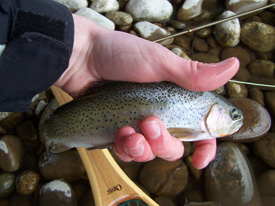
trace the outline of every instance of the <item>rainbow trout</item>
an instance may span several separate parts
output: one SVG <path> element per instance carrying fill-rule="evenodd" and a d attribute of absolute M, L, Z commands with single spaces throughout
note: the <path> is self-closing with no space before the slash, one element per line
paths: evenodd
<path fill-rule="evenodd" d="M 171 134 L 183 141 L 194 141 L 222 137 L 234 133 L 242 126 L 243 118 L 242 112 L 232 104 L 224 98 L 212 92 L 193 92 L 182 88 L 170 82 L 152 83 L 138 83 L 114 82 L 93 89 L 93 93 L 85 97 L 75 100 L 56 109 L 44 123 L 42 127 L 42 132 L 45 139 L 46 148 L 49 148 L 51 152 L 61 152 L 74 147 L 103 148 L 112 145 L 114 142 L 116 134 L 119 128 L 127 125 L 132 127 L 140 133 L 139 124 L 143 118 L 153 115 L 161 118 Z"/>

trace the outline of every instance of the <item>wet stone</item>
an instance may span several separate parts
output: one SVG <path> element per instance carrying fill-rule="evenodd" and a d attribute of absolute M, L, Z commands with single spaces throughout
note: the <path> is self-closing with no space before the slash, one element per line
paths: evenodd
<path fill-rule="evenodd" d="M 176 20 L 171 20 L 167 22 L 168 25 L 174 27 L 172 28 L 180 30 L 185 28 L 186 26 L 187 25 L 183 22 Z"/>
<path fill-rule="evenodd" d="M 275 197 L 275 170 L 268 170 L 260 175 L 257 181 L 260 193 L 261 193 L 262 204 L 265 206 L 270 206 L 274 205 Z"/>
<path fill-rule="evenodd" d="M 243 24 L 242 23 L 241 32 L 241 41 L 247 46 L 255 51 L 260 52 L 268 52 L 272 51 L 275 47 L 275 27 L 263 23 L 257 22 L 248 22 Z"/>
<path fill-rule="evenodd" d="M 244 0 L 246 1 L 240 0 L 227 0 L 225 6 L 228 10 L 230 10 L 236 13 L 237 14 L 243 13 L 254 9 L 262 7 L 266 5 L 267 5 L 268 1 L 266 0 Z"/>
<path fill-rule="evenodd" d="M 198 16 L 202 13 L 202 6 L 203 0 L 186 0 L 179 9 L 177 13 L 177 19 L 181 21 L 187 21 L 192 19 Z"/>
<path fill-rule="evenodd" d="M 263 106 L 265 106 L 264 95 L 264 93 L 260 90 L 256 88 L 251 88 L 250 90 L 249 88 L 248 94 L 249 98 L 257 102 Z"/>
<path fill-rule="evenodd" d="M 240 34 L 241 30 L 240 27 L 240 23 L 238 19 L 236 18 L 237 19 L 232 19 L 232 20 L 221 23 L 215 26 L 214 31 L 214 35 L 219 45 L 223 47 L 229 47 L 236 46 L 239 42 L 240 38 Z M 235 13 L 231 11 L 224 11 L 219 18 L 220 19 L 221 19 L 235 15 Z"/>
<path fill-rule="evenodd" d="M 14 173 L 4 172 L 0 172 L 0 199 L 1 199 L 8 196 L 12 193 L 14 192 L 15 188 L 15 184 L 16 174 Z"/>
<path fill-rule="evenodd" d="M 209 48 L 208 44 L 207 44 L 206 40 L 205 40 L 201 38 L 198 37 L 194 39 L 193 46 L 194 49 L 199 52 L 207 52 Z"/>
<path fill-rule="evenodd" d="M 16 127 L 16 131 L 19 137 L 21 137 L 23 140 L 33 142 L 37 140 L 38 139 L 37 134 L 36 128 L 35 127 L 33 123 L 33 121 L 29 120 L 25 120 Z"/>
<path fill-rule="evenodd" d="M 182 47 L 174 45 L 169 45 L 165 47 L 169 48 L 168 49 L 177 55 L 181 57 L 186 59 L 191 60 L 191 58 L 187 55 Z"/>
<path fill-rule="evenodd" d="M 265 96 L 266 104 L 269 110 L 274 117 L 275 115 L 275 92 L 265 92 Z"/>
<path fill-rule="evenodd" d="M 67 181 L 75 181 L 85 177 L 86 173 L 80 157 L 77 151 L 73 150 L 68 150 L 68 151 L 60 153 L 55 153 L 57 154 L 51 153 L 48 158 L 47 160 L 44 152 L 39 159 L 39 170 L 41 174 L 45 179 L 50 180 L 59 179 L 61 178 Z"/>
<path fill-rule="evenodd" d="M 231 47 L 229 48 L 224 48 L 221 53 L 221 60 L 224 60 L 231 57 L 237 57 L 239 59 L 240 63 L 240 67 L 243 68 L 244 68 L 250 63 L 251 59 L 249 53 L 245 50 L 240 47 Z"/>
<path fill-rule="evenodd" d="M 211 48 L 216 48 L 218 45 L 214 37 L 213 36 L 210 36 L 206 39 L 208 44 Z"/>
<path fill-rule="evenodd" d="M 100 13 L 106 13 L 112 11 L 117 11 L 119 8 L 119 4 L 117 0 L 94 0 L 90 6 L 90 8 Z"/>
<path fill-rule="evenodd" d="M 239 68 L 238 72 L 235 74 L 234 79 L 241 81 L 249 81 L 251 77 L 251 75 L 249 71 L 245 68 Z"/>
<path fill-rule="evenodd" d="M 10 135 L 6 135 L 0 138 L 0 168 L 4 171 L 9 172 L 13 172 L 17 170 L 21 167 L 23 158 L 24 156 L 24 146 L 22 142 L 18 137 Z"/>
<path fill-rule="evenodd" d="M 270 167 L 275 168 L 275 134 L 274 132 L 270 132 L 272 133 L 269 133 L 265 136 L 253 144 L 253 150 L 256 156 L 259 156 L 264 162 L 270 166 Z"/>
<path fill-rule="evenodd" d="M 62 206 L 66 205 L 67 206 L 77 206 L 77 203 L 74 192 L 71 186 L 67 182 L 60 180 L 54 180 L 48 183 L 47 183 L 41 188 L 39 198 L 39 206 L 50 206 L 48 205 Z"/>
<path fill-rule="evenodd" d="M 222 47 L 218 47 L 208 50 L 207 54 L 214 56 L 218 58 L 220 57 L 220 53 L 222 49 Z"/>
<path fill-rule="evenodd" d="M 163 196 L 167 196 L 176 195 L 180 193 L 185 187 L 187 183 L 188 177 L 188 171 L 186 166 L 182 160 L 178 160 L 173 162 L 170 162 L 157 158 L 151 162 L 147 162 L 141 170 L 139 174 L 139 181 L 142 186 L 152 194 Z"/>
<path fill-rule="evenodd" d="M 16 183 L 16 190 L 18 194 L 24 195 L 28 195 L 33 194 L 36 189 L 38 185 L 40 177 L 39 174 L 30 170 L 25 170 L 17 176 Z"/>
<path fill-rule="evenodd" d="M 134 20 L 134 21 L 138 22 L 141 21 L 158 22 L 167 21 L 171 17 L 173 10 L 173 8 L 170 2 L 166 0 L 149 0 L 151 1 L 145 0 L 129 0 L 125 8 L 125 11 L 133 16 Z"/>
<path fill-rule="evenodd" d="M 83 8 L 79 10 L 78 10 L 75 14 L 82 16 L 92 21 L 98 25 L 103 27 L 107 29 L 114 30 L 115 28 L 115 24 L 110 20 L 104 16 L 94 10 L 90 8 Z"/>
<path fill-rule="evenodd" d="M 248 161 L 245 156 L 239 148 L 233 143 L 225 142 L 218 145 L 215 159 L 208 166 L 205 171 L 205 189 L 208 200 L 214 201 L 219 203 L 224 206 L 243 205 L 250 202 L 257 191 L 257 189 L 253 177 Z"/>
<path fill-rule="evenodd" d="M 22 120 L 23 122 L 24 116 L 24 114 L 22 113 L 6 113 L 7 115 L 8 116 L 4 115 L 4 117 L 0 122 L 0 124 L 6 128 L 7 129 L 14 129 Z"/>
<path fill-rule="evenodd" d="M 251 75 L 262 77 L 273 77 L 274 73 L 275 65 L 272 61 L 268 60 L 257 59 L 257 60 L 252 61 L 248 66 L 249 72 L 250 70 Z"/>
<path fill-rule="evenodd" d="M 105 16 L 116 24 L 116 25 L 121 26 L 125 26 L 131 24 L 133 21 L 133 19 L 131 15 L 124 12 L 118 11 L 110 11 L 112 12 L 108 12 Z"/>
<path fill-rule="evenodd" d="M 203 53 L 198 53 L 194 54 L 192 59 L 195 61 L 197 61 L 205 63 L 216 63 L 220 62 L 219 58 L 215 56 L 209 54 Z"/>
<path fill-rule="evenodd" d="M 198 31 L 197 35 L 202 38 L 206 38 L 210 36 L 212 33 L 212 29 L 208 28 L 204 28 L 206 29 L 202 29 Z"/>
<path fill-rule="evenodd" d="M 163 196 L 159 196 L 155 198 L 154 197 L 154 201 L 160 205 L 171 206 L 176 206 L 177 204 L 170 198 Z"/>
<path fill-rule="evenodd" d="M 243 122 L 243 126 L 235 133 L 227 137 L 223 138 L 224 139 L 228 141 L 247 142 L 253 142 L 259 139 L 268 132 L 271 125 L 271 118 L 269 114 L 266 109 L 257 102 L 253 100 L 246 98 L 233 98 L 235 99 L 230 99 L 231 102 L 242 111 L 244 118 Z"/>
<path fill-rule="evenodd" d="M 245 85 L 243 84 L 236 83 L 232 82 L 228 82 L 230 83 L 227 83 L 227 88 L 229 97 L 232 98 L 243 98 L 247 97 L 248 93 L 248 91 Z"/>

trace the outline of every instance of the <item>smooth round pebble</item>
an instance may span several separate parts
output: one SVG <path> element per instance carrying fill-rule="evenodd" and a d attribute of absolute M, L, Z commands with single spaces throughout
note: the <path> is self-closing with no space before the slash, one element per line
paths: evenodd
<path fill-rule="evenodd" d="M 250 90 L 249 88 L 248 94 L 249 98 L 257 102 L 263 106 L 265 106 L 264 95 L 264 94 L 260 89 L 256 88 L 251 88 Z"/>
<path fill-rule="evenodd" d="M 47 160 L 44 153 L 42 154 L 39 159 L 39 170 L 41 174 L 45 179 L 50 180 L 58 179 L 62 178 L 67 181 L 75 181 L 80 179 L 84 177 L 86 173 L 80 157 L 77 151 L 73 150 L 69 150 L 64 152 L 55 154 L 51 152 Z"/>
<path fill-rule="evenodd" d="M 64 5 L 72 12 L 73 12 L 86 7 L 88 6 L 88 1 L 86 0 L 53 0 L 60 3 Z"/>
<path fill-rule="evenodd" d="M 202 13 L 202 6 L 203 0 L 185 0 L 181 7 L 179 9 L 177 13 L 177 19 L 181 21 L 187 21 L 192 19 L 198 16 Z"/>
<path fill-rule="evenodd" d="M 113 22 L 104 16 L 94 10 L 90 8 L 85 8 L 78 10 L 75 14 L 82 16 L 92 21 L 98 25 L 103 27 L 107 29 L 113 30 L 115 29 L 115 25 L 114 22 Z"/>
<path fill-rule="evenodd" d="M 94 0 L 90 6 L 90 8 L 98 12 L 99 13 L 106 13 L 112 11 L 117 11 L 119 8 L 119 4 L 117 0 Z"/>
<path fill-rule="evenodd" d="M 39 206 L 48 206 L 52 205 L 59 206 L 65 206 L 63 205 L 70 206 L 77 206 L 77 200 L 76 200 L 74 192 L 71 186 L 66 181 L 60 180 L 54 180 L 50 182 L 45 184 L 44 184 L 40 191 L 39 198 Z"/>
<path fill-rule="evenodd" d="M 257 190 L 255 182 L 253 175 L 253 172 L 250 167 L 247 159 L 240 149 L 234 143 L 226 142 L 218 145 L 215 159 L 208 166 L 205 171 L 205 189 L 208 199 L 208 200 L 217 202 L 224 206 L 229 206 L 236 205 L 240 206 L 250 202 L 256 194 Z"/>
<path fill-rule="evenodd" d="M 237 14 L 243 13 L 251 10 L 265 6 L 268 2 L 267 0 L 227 0 L 225 4 L 225 6 L 227 9 L 232 11 L 236 13 Z"/>
<path fill-rule="evenodd" d="M 10 135 L 6 135 L 0 138 L 0 168 L 4 171 L 9 172 L 13 172 L 17 170 L 21 167 L 25 151 L 24 146 L 21 140 L 21 139 L 16 136 Z"/>
<path fill-rule="evenodd" d="M 173 8 L 170 2 L 166 0 L 149 0 L 151 1 L 145 0 L 129 0 L 125 8 L 125 11 L 133 16 L 134 20 L 134 21 L 138 22 L 141 21 L 158 22 L 167 21 L 171 17 L 173 10 Z"/>
<path fill-rule="evenodd" d="M 239 43 L 240 39 L 240 34 L 241 30 L 240 27 L 240 23 L 238 19 L 236 18 L 237 19 L 232 19 L 232 20 L 221 23 L 215 26 L 214 31 L 214 35 L 219 45 L 223 47 L 230 47 L 235 46 Z M 231 11 L 226 11 L 222 13 L 219 19 L 221 19 L 235 15 L 235 13 Z"/>
<path fill-rule="evenodd" d="M 18 194 L 25 195 L 29 195 L 33 193 L 37 188 L 39 181 L 40 177 L 38 173 L 29 170 L 25 170 L 17 176 L 16 181 L 16 192 L 17 190 Z"/>
<path fill-rule="evenodd" d="M 32 142 L 36 141 L 38 138 L 36 129 L 34 125 L 33 121 L 29 120 L 25 120 L 16 127 L 16 131 L 19 137 L 20 137 L 24 140 Z"/>
<path fill-rule="evenodd" d="M 201 38 L 197 37 L 194 41 L 193 46 L 194 49 L 199 52 L 207 52 L 209 49 L 209 47 L 206 41 L 207 40 L 205 40 Z"/>
<path fill-rule="evenodd" d="M 243 98 L 247 97 L 248 93 L 247 87 L 243 84 L 236 83 L 232 82 L 228 82 L 227 85 L 227 87 L 229 98 Z"/>
<path fill-rule="evenodd" d="M 177 55 L 181 57 L 186 59 L 191 60 L 191 58 L 187 55 L 182 47 L 175 45 L 169 45 L 165 47 L 169 48 L 168 49 Z"/>
<path fill-rule="evenodd" d="M 221 60 L 224 60 L 231 57 L 237 57 L 239 59 L 240 63 L 240 67 L 243 68 L 244 68 L 250 63 L 251 59 L 251 58 L 248 52 L 240 47 L 236 46 L 238 47 L 234 47 L 224 48 L 221 53 Z"/>
<path fill-rule="evenodd" d="M 167 196 L 176 195 L 180 193 L 185 187 L 187 183 L 188 177 L 188 170 L 186 166 L 182 160 L 178 160 L 173 162 L 170 162 L 157 158 L 150 162 L 147 162 L 141 170 L 139 174 L 139 181 L 142 186 L 152 194 L 163 196 Z"/>
<path fill-rule="evenodd" d="M 275 49 L 275 27 L 273 26 L 258 22 L 249 22 L 242 24 L 241 30 L 241 34 L 240 38 L 243 43 L 247 46 L 253 50 L 257 52 L 269 52 Z"/>
<path fill-rule="evenodd" d="M 262 77 L 273 77 L 274 73 L 275 65 L 272 61 L 268 60 L 257 59 L 257 60 L 252 61 L 248 66 L 249 72 L 250 70 L 251 75 Z"/>
<path fill-rule="evenodd" d="M 251 75 L 249 71 L 245 68 L 239 68 L 238 72 L 235 74 L 234 79 L 241 81 L 249 81 L 251 77 Z"/>
<path fill-rule="evenodd" d="M 0 112 L 0 120 L 1 118 L 0 124 L 6 128 L 7 129 L 14 129 L 19 123 L 23 121 L 24 117 L 24 113 L 20 113 L 16 112 L 9 113 L 3 112 L 5 113 Z"/>
<path fill-rule="evenodd" d="M 195 61 L 197 61 L 205 63 L 216 63 L 220 62 L 219 58 L 213 55 L 208 54 L 204 53 L 197 53 L 193 55 L 192 58 Z"/>
<path fill-rule="evenodd" d="M 0 172 L 0 199 L 1 199 L 8 196 L 12 193 L 14 192 L 15 188 L 15 184 L 16 174 L 14 173 L 4 172 Z"/>
<path fill-rule="evenodd" d="M 112 12 L 108 12 L 105 16 L 116 24 L 116 25 L 121 26 L 125 26 L 131 24 L 133 21 L 133 19 L 131 15 L 124 12 L 118 11 L 110 11 Z"/>
<path fill-rule="evenodd" d="M 266 104 L 272 115 L 275 116 L 275 92 L 265 92 L 265 98 Z"/>
<path fill-rule="evenodd" d="M 185 28 L 186 26 L 187 25 L 183 22 L 176 20 L 175 21 L 174 19 L 169 21 L 166 23 L 170 26 L 171 26 L 175 29 L 176 29 L 180 30 Z"/>
<path fill-rule="evenodd" d="M 243 122 L 243 126 L 235 133 L 229 136 L 224 138 L 224 139 L 228 141 L 247 142 L 253 142 L 259 139 L 269 131 L 271 124 L 271 118 L 269 114 L 265 108 L 262 105 L 255 101 L 247 98 L 235 98 L 229 100 L 235 105 L 242 111 L 244 118 Z"/>
<path fill-rule="evenodd" d="M 270 166 L 270 167 L 275 168 L 275 134 L 274 132 L 270 132 L 262 138 L 254 143 L 253 146 L 253 150 L 256 156 L 259 156 L 264 162 Z"/>

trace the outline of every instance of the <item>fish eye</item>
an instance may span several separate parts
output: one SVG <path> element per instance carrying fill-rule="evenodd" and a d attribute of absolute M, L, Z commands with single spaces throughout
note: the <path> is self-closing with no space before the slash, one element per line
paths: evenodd
<path fill-rule="evenodd" d="M 241 118 L 241 111 L 238 109 L 234 107 L 234 109 L 233 107 L 230 113 L 230 115 L 233 120 L 237 120 L 237 119 Z"/>

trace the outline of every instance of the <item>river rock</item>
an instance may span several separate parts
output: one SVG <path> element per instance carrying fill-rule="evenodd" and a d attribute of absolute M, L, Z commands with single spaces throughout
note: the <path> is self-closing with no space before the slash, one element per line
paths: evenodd
<path fill-rule="evenodd" d="M 37 140 L 38 138 L 36 129 L 34 125 L 33 121 L 29 120 L 25 120 L 16 127 L 16 131 L 19 137 L 21 137 L 23 140 L 33 142 Z"/>
<path fill-rule="evenodd" d="M 176 29 L 180 30 L 185 28 L 186 26 L 187 25 L 183 22 L 176 20 L 175 21 L 174 19 L 169 21 L 168 20 L 167 25 L 171 26 L 175 29 Z"/>
<path fill-rule="evenodd" d="M 261 18 L 262 22 L 266 24 L 275 26 L 275 14 L 274 12 L 270 12 L 270 11 L 265 10 L 259 14 L 260 18 Z"/>
<path fill-rule="evenodd" d="M 221 23 L 215 26 L 214 31 L 214 35 L 219 45 L 220 45 L 223 47 L 230 47 L 235 46 L 239 43 L 240 37 L 240 33 L 241 31 L 240 27 L 240 23 L 238 19 L 236 18 L 237 19 L 232 19 L 232 20 Z M 219 19 L 223 19 L 227 17 L 229 17 L 235 15 L 235 13 L 231 11 L 227 11 L 223 12 L 219 18 Z"/>
<path fill-rule="evenodd" d="M 257 181 L 258 183 L 259 190 L 261 194 L 261 196 L 262 202 L 264 206 L 270 206 L 274 205 L 275 197 L 275 170 L 269 170 L 261 174 Z"/>
<path fill-rule="evenodd" d="M 88 1 L 86 0 L 53 0 L 60 3 L 64 5 L 72 12 L 73 12 L 86 7 L 88 6 Z"/>
<path fill-rule="evenodd" d="M 188 171 L 186 166 L 182 160 L 178 160 L 173 162 L 170 162 L 157 158 L 151 162 L 147 162 L 141 170 L 139 174 L 139 181 L 142 186 L 152 194 L 163 196 L 167 196 L 176 195 L 180 193 L 185 187 L 187 183 L 188 177 Z"/>
<path fill-rule="evenodd" d="M 210 36 L 212 33 L 213 32 L 212 29 L 208 28 L 204 28 L 204 29 L 199 30 L 197 35 L 202 38 L 206 38 Z"/>
<path fill-rule="evenodd" d="M 265 106 L 264 95 L 264 93 L 260 90 L 257 88 L 251 88 L 250 90 L 249 88 L 248 94 L 249 98 L 257 102 L 263 106 Z"/>
<path fill-rule="evenodd" d="M 248 66 L 248 68 L 251 74 L 255 76 L 266 77 L 273 77 L 274 73 L 275 65 L 272 61 L 268 60 L 259 59 L 252 61 Z"/>
<path fill-rule="evenodd" d="M 108 29 L 113 30 L 115 29 L 115 24 L 110 20 L 104 16 L 92 9 L 88 8 L 85 8 L 78 10 L 75 14 L 82 16 L 86 18 L 103 27 Z"/>
<path fill-rule="evenodd" d="M 48 180 L 52 180 L 61 178 L 67 181 L 73 181 L 78 180 L 84 177 L 85 177 L 85 169 L 83 165 L 80 157 L 77 151 L 73 150 L 67 150 L 69 151 L 53 154 L 55 153 L 50 153 L 50 154 L 47 160 L 44 152 L 40 157 L 39 162 L 39 169 L 41 174 L 44 178 Z"/>
<path fill-rule="evenodd" d="M 177 19 L 181 21 L 187 21 L 192 19 L 198 16 L 202 13 L 202 4 L 203 0 L 185 0 L 181 7 L 179 9 L 177 13 Z"/>
<path fill-rule="evenodd" d="M 208 45 L 212 48 L 216 48 L 218 45 L 214 37 L 212 35 L 208 37 L 207 36 L 207 40 L 206 38 Z"/>
<path fill-rule="evenodd" d="M 231 57 L 237 57 L 239 59 L 240 63 L 240 67 L 244 68 L 250 63 L 251 59 L 249 53 L 245 50 L 240 47 L 236 46 L 238 47 L 234 47 L 224 48 L 221 53 L 221 60 L 224 60 Z"/>
<path fill-rule="evenodd" d="M 235 74 L 234 79 L 241 81 L 249 81 L 251 77 L 251 75 L 249 71 L 247 69 L 243 68 L 239 68 L 238 72 Z"/>
<path fill-rule="evenodd" d="M 186 161 L 186 165 L 187 165 L 189 170 L 192 175 L 196 180 L 200 180 L 202 176 L 203 172 L 203 170 L 200 170 L 194 167 L 192 161 L 192 156 L 188 156 L 185 161 Z"/>
<path fill-rule="evenodd" d="M 0 125 L 0 136 L 2 136 L 6 134 L 7 132 L 7 130 L 4 126 Z"/>
<path fill-rule="evenodd" d="M 275 92 L 266 92 L 265 94 L 265 98 L 267 106 L 274 117 L 275 115 Z"/>
<path fill-rule="evenodd" d="M 245 85 L 243 84 L 236 83 L 232 82 L 228 82 L 227 85 L 228 94 L 230 98 L 243 98 L 247 97 L 248 93 L 248 91 Z"/>
<path fill-rule="evenodd" d="M 99 13 L 106 13 L 112 11 L 117 11 L 119 8 L 119 4 L 117 0 L 94 0 L 90 6 L 90 8 L 98 12 Z"/>
<path fill-rule="evenodd" d="M 0 124 L 6 128 L 9 129 L 14 129 L 22 120 L 23 122 L 24 116 L 24 114 L 22 113 L 13 112 L 9 113 L 5 112 L 0 112 Z"/>
<path fill-rule="evenodd" d="M 12 193 L 14 192 L 15 188 L 15 180 L 16 176 L 15 173 L 1 172 L 0 173 L 0 199 L 1 199 L 8 196 Z"/>
<path fill-rule="evenodd" d="M 158 26 L 147 21 L 143 21 L 136 23 L 134 26 L 135 30 L 139 33 L 140 36 L 144 38 L 152 41 L 160 38 L 168 36 L 170 33 L 164 29 Z M 173 39 L 172 37 L 169 42 L 172 43 Z M 165 41 L 167 41 L 166 39 Z"/>
<path fill-rule="evenodd" d="M 13 172 L 17 170 L 21 167 L 23 158 L 24 156 L 24 146 L 22 142 L 18 137 L 10 135 L 6 135 L 0 138 L 0 168 L 4 171 L 9 172 Z"/>
<path fill-rule="evenodd" d="M 247 159 L 240 149 L 234 143 L 226 142 L 218 145 L 215 159 L 208 166 L 205 171 L 205 189 L 208 200 L 214 201 L 219 203 L 224 206 L 230 206 L 234 205 L 239 206 L 243 205 L 252 201 L 253 197 L 258 195 L 256 186 L 255 181 L 253 176 L 253 172 L 250 167 Z"/>
<path fill-rule="evenodd" d="M 201 38 L 197 37 L 194 41 L 193 46 L 194 49 L 199 52 L 204 52 L 204 53 L 208 51 L 209 49 L 209 47 L 206 41 L 207 40 L 205 40 Z"/>
<path fill-rule="evenodd" d="M 180 35 L 182 36 L 175 37 L 173 44 L 177 45 L 183 48 L 187 55 L 189 55 L 193 53 L 192 50 L 191 44 L 193 40 L 193 38 L 185 35 Z"/>
<path fill-rule="evenodd" d="M 17 190 L 18 194 L 25 195 L 29 195 L 33 193 L 36 189 L 38 185 L 40 177 L 38 173 L 29 170 L 25 170 L 17 176 L 16 183 L 16 192 Z"/>
<path fill-rule="evenodd" d="M 275 78 L 271 77 L 265 77 L 252 76 L 251 75 L 250 82 L 262 84 L 273 85 L 275 85 Z M 275 91 L 275 87 L 264 87 L 262 86 L 248 85 L 249 88 L 255 88 L 255 87 L 264 91 Z"/>
<path fill-rule="evenodd" d="M 118 11 L 110 11 L 112 12 L 108 12 L 105 16 L 112 21 L 117 25 L 119 26 L 123 26 L 130 25 L 133 21 L 133 19 L 131 15 L 124 12 Z"/>
<path fill-rule="evenodd" d="M 13 193 L 10 198 L 9 201 L 9 206 L 32 206 L 33 204 L 33 199 L 31 195 L 21 195 L 17 193 Z"/>
<path fill-rule="evenodd" d="M 217 57 L 216 56 L 204 53 L 198 53 L 194 54 L 192 59 L 195 61 L 197 61 L 205 63 L 216 63 L 220 62 L 220 59 Z"/>
<path fill-rule="evenodd" d="M 268 1 L 266 0 L 227 0 L 225 5 L 226 9 L 230 10 L 237 14 L 243 13 L 254 9 L 259 8 L 263 6 L 267 5 Z"/>
<path fill-rule="evenodd" d="M 136 21 L 141 21 L 158 22 L 167 21 L 171 17 L 173 10 L 173 8 L 170 2 L 166 0 L 149 0 L 151 1 L 145 0 L 129 0 L 125 8 L 125 11 L 133 16 L 135 22 Z"/>
<path fill-rule="evenodd" d="M 177 55 L 181 57 L 186 59 L 191 60 L 191 58 L 187 55 L 182 47 L 175 45 L 169 45 L 165 47 L 169 48 L 168 49 Z"/>
<path fill-rule="evenodd" d="M 205 202 L 189 202 L 185 205 L 188 206 L 220 206 L 217 202 L 209 201 Z"/>
<path fill-rule="evenodd" d="M 76 200 L 74 192 L 71 186 L 66 182 L 62 180 L 54 180 L 50 182 L 45 184 L 44 184 L 40 191 L 39 200 L 39 206 L 50 206 L 48 205 L 62 206 L 66 205 L 67 206 L 77 206 L 77 200 Z"/>
<path fill-rule="evenodd" d="M 259 139 L 269 131 L 271 124 L 271 118 L 269 114 L 266 109 L 257 102 L 253 100 L 246 98 L 236 98 L 234 99 L 230 99 L 231 102 L 235 105 L 242 111 L 244 118 L 243 122 L 243 126 L 239 129 L 239 131 L 229 136 L 224 138 L 224 139 L 228 141 L 245 142 L 253 142 Z"/>
<path fill-rule="evenodd" d="M 241 32 L 241 41 L 247 46 L 255 51 L 260 52 L 268 52 L 272 51 L 275 47 L 275 27 L 263 23 L 257 22 L 248 22 L 243 24 L 242 23 Z"/>
<path fill-rule="evenodd" d="M 270 166 L 270 167 L 275 168 L 275 134 L 274 132 L 272 133 L 273 132 L 269 133 L 265 136 L 253 144 L 253 150 L 256 156 L 259 156 L 264 162 Z"/>
<path fill-rule="evenodd" d="M 171 206 L 176 206 L 177 204 L 170 198 L 163 196 L 159 196 L 155 198 L 154 197 L 154 201 L 160 205 Z"/>

